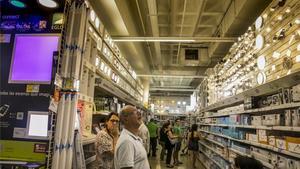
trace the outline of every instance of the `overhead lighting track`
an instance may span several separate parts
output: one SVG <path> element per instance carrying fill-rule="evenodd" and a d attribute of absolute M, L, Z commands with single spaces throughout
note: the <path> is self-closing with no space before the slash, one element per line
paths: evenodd
<path fill-rule="evenodd" d="M 136 76 L 141 77 L 146 77 L 161 78 L 187 78 L 189 79 L 194 78 L 201 79 L 206 77 L 207 76 L 195 75 L 158 75 L 152 74 L 154 75 L 150 74 L 140 74 Z"/>
<path fill-rule="evenodd" d="M 156 90 L 161 91 L 170 91 L 185 92 L 190 92 L 199 91 L 195 89 L 189 89 L 175 88 L 151 88 L 148 90 L 153 91 L 158 91 Z"/>
<path fill-rule="evenodd" d="M 230 43 L 238 41 L 236 37 L 112 37 L 113 41 L 116 42 L 184 42 L 188 43 L 197 42 L 225 42 Z"/>

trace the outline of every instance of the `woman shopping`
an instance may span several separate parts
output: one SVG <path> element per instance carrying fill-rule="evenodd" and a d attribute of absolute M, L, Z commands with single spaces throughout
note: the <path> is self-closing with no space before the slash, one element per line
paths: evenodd
<path fill-rule="evenodd" d="M 97 165 L 98 169 L 113 169 L 114 150 L 119 134 L 119 118 L 117 113 L 111 112 L 108 116 L 105 121 L 105 128 L 103 129 L 97 134 L 96 139 L 96 155 Z"/>

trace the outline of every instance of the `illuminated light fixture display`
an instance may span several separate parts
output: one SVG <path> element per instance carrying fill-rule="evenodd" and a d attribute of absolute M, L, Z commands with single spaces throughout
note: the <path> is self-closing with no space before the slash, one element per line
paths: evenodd
<path fill-rule="evenodd" d="M 94 23 L 96 16 L 94 10 L 91 10 L 90 13 L 90 17 L 91 21 L 93 21 Z"/>
<path fill-rule="evenodd" d="M 271 32 L 272 29 L 269 27 L 267 27 L 266 30 L 268 33 Z"/>
<path fill-rule="evenodd" d="M 300 51 L 300 44 L 298 44 L 297 47 L 297 51 Z"/>
<path fill-rule="evenodd" d="M 100 26 L 100 21 L 98 17 L 95 19 L 95 25 L 98 30 Z"/>
<path fill-rule="evenodd" d="M 266 64 L 265 56 L 262 55 L 258 57 L 257 61 L 257 65 L 259 70 L 263 70 L 265 68 Z"/>
<path fill-rule="evenodd" d="M 272 56 L 273 58 L 278 59 L 280 56 L 280 52 L 275 51 Z"/>
<path fill-rule="evenodd" d="M 23 2 L 18 0 L 12 0 L 8 1 L 11 2 L 9 3 L 16 7 L 21 8 L 25 8 L 26 6 L 27 5 Z"/>
<path fill-rule="evenodd" d="M 179 101 L 176 103 L 179 105 L 181 105 L 181 102 Z"/>
<path fill-rule="evenodd" d="M 57 2 L 56 2 L 52 0 L 38 0 L 39 3 L 44 6 L 50 8 L 54 8 L 58 7 L 58 6 Z"/>
<path fill-rule="evenodd" d="M 255 45 L 256 49 L 260 50 L 261 49 L 263 48 L 264 44 L 264 37 L 263 36 L 259 34 L 259 36 L 258 34 L 256 38 Z"/>
<path fill-rule="evenodd" d="M 272 71 L 275 71 L 276 70 L 276 66 L 274 65 L 272 65 Z"/>
<path fill-rule="evenodd" d="M 104 70 L 104 66 L 105 68 L 104 62 L 101 62 L 100 68 L 103 72 Z"/>
<path fill-rule="evenodd" d="M 258 30 L 262 27 L 263 23 L 263 17 L 259 16 L 256 20 L 255 22 L 255 26 L 256 30 Z"/>
<path fill-rule="evenodd" d="M 263 17 L 265 19 L 269 16 L 266 14 L 264 14 Z"/>
<path fill-rule="evenodd" d="M 128 40 L 124 39 L 120 39 L 116 40 L 113 41 L 117 42 L 195 42 L 195 40 L 191 39 L 177 39 L 179 40 L 173 39 L 132 39 Z"/>
<path fill-rule="evenodd" d="M 298 19 L 295 19 L 295 23 L 299 25 L 300 23 L 300 18 L 296 18 Z"/>
<path fill-rule="evenodd" d="M 286 13 L 290 13 L 291 12 L 291 8 L 289 7 L 287 7 L 285 11 Z"/>
<path fill-rule="evenodd" d="M 95 61 L 95 66 L 98 67 L 100 62 L 100 59 L 97 57 Z"/>
<path fill-rule="evenodd" d="M 289 58 L 291 55 L 291 50 L 289 48 L 286 53 L 286 54 Z"/>
<path fill-rule="evenodd" d="M 297 55 L 296 58 L 296 62 L 300 62 L 300 55 Z"/>
<path fill-rule="evenodd" d="M 259 74 L 258 72 L 257 79 L 257 83 L 260 84 L 260 85 L 265 83 L 266 81 L 266 76 L 264 72 L 260 72 Z"/>
<path fill-rule="evenodd" d="M 283 16 L 282 15 L 278 15 L 277 18 L 279 21 L 283 20 Z"/>

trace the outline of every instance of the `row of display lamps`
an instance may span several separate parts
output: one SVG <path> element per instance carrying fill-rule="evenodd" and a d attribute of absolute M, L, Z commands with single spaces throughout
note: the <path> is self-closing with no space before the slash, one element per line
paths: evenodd
<path fill-rule="evenodd" d="M 58 7 L 58 3 L 56 1 L 52 0 L 37 0 L 38 3 L 45 7 L 50 8 L 56 8 Z M 9 0 L 9 3 L 14 6 L 20 8 L 26 8 L 27 5 L 25 4 L 26 3 L 20 0 Z"/>

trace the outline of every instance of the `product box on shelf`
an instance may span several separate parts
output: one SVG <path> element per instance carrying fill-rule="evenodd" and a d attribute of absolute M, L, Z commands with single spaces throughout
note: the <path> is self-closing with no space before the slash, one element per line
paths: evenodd
<path fill-rule="evenodd" d="M 292 95 L 292 90 L 288 88 L 284 88 L 286 89 L 282 89 L 283 103 L 286 104 L 287 103 L 291 103 L 292 101 L 293 96 Z"/>
<path fill-rule="evenodd" d="M 247 133 L 246 136 L 247 140 L 251 141 L 252 142 L 258 142 L 258 135 L 257 134 L 253 134 Z"/>
<path fill-rule="evenodd" d="M 273 146 L 276 147 L 276 140 L 275 136 L 268 136 L 268 144 Z"/>
<path fill-rule="evenodd" d="M 287 159 L 287 168 L 290 169 L 300 169 L 300 161 L 298 160 L 299 161 L 291 159 Z"/>
<path fill-rule="evenodd" d="M 278 105 L 282 104 L 280 97 L 280 95 L 278 94 L 276 94 L 272 96 L 272 104 L 270 105 Z"/>
<path fill-rule="evenodd" d="M 300 126 L 300 108 L 296 109 L 291 110 L 292 114 L 292 125 L 295 126 Z"/>
<path fill-rule="evenodd" d="M 292 126 L 292 114 L 291 110 L 285 110 L 285 126 Z"/>
<path fill-rule="evenodd" d="M 261 129 L 257 130 L 258 136 L 258 142 L 264 144 L 268 144 L 268 140 L 267 131 L 265 130 L 259 130 Z"/>
<path fill-rule="evenodd" d="M 300 101 L 300 84 L 299 84 L 295 86 L 293 86 L 292 91 L 293 93 L 292 98 L 294 102 L 296 102 Z"/>
<path fill-rule="evenodd" d="M 241 125 L 251 125 L 251 116 L 247 114 L 242 114 L 241 117 Z"/>
<path fill-rule="evenodd" d="M 238 125 L 240 124 L 240 115 L 230 115 L 229 120 L 229 124 Z"/>
<path fill-rule="evenodd" d="M 284 115 L 282 114 L 273 114 L 271 115 L 263 115 L 262 118 L 262 125 L 267 126 L 280 126 L 284 125 Z"/>
<path fill-rule="evenodd" d="M 256 126 L 261 126 L 262 124 L 262 116 L 251 116 L 251 125 Z"/>
<path fill-rule="evenodd" d="M 284 137 L 280 138 L 276 138 L 276 147 L 280 149 L 286 150 L 287 148 L 287 143 Z"/>
<path fill-rule="evenodd" d="M 286 137 L 287 146 L 287 150 L 292 152 L 299 153 L 300 155 L 300 138 L 298 137 Z"/>

